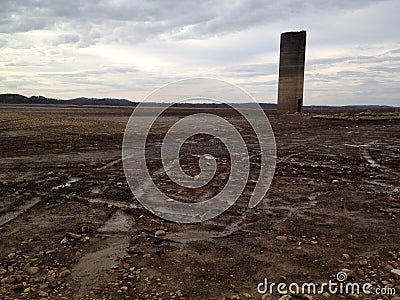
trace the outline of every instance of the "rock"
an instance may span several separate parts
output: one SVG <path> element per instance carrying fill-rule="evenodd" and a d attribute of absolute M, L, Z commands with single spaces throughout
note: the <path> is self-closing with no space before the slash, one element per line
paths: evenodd
<path fill-rule="evenodd" d="M 5 268 L 0 268 L 0 275 L 5 275 L 3 274 L 7 273 L 7 270 L 3 269 Z"/>
<path fill-rule="evenodd" d="M 347 269 L 342 269 L 342 273 L 343 271 L 347 276 L 349 278 L 355 278 L 355 272 L 351 270 Z"/>
<path fill-rule="evenodd" d="M 231 298 L 231 300 L 240 300 L 240 295 L 233 295 Z"/>
<path fill-rule="evenodd" d="M 190 266 L 186 266 L 188 267 L 185 267 L 184 271 L 187 273 L 191 273 L 192 272 Z"/>
<path fill-rule="evenodd" d="M 83 240 L 81 240 L 85 243 L 88 243 L 90 241 L 90 237 L 89 236 L 85 236 Z"/>
<path fill-rule="evenodd" d="M 293 298 L 289 295 L 285 295 L 281 297 L 280 296 L 279 300 L 289 300 Z"/>
<path fill-rule="evenodd" d="M 358 268 L 357 270 L 357 274 L 361 276 L 364 276 L 365 274 L 365 273 L 362 269 Z"/>
<path fill-rule="evenodd" d="M 288 239 L 289 238 L 285 235 L 281 235 L 283 236 L 276 236 L 276 240 L 283 242 L 286 242 Z"/>
<path fill-rule="evenodd" d="M 365 259 L 363 259 L 359 261 L 359 264 L 362 266 L 366 266 L 368 263 L 369 262 Z"/>
<path fill-rule="evenodd" d="M 119 289 L 123 292 L 126 292 L 128 289 L 128 287 L 124 286 L 123 286 Z"/>
<path fill-rule="evenodd" d="M 347 238 L 351 240 L 353 239 L 353 235 L 351 234 L 347 234 Z"/>
<path fill-rule="evenodd" d="M 398 279 L 400 279 L 400 270 L 398 269 L 392 269 L 390 272 L 393 278 Z"/>
<path fill-rule="evenodd" d="M 261 299 L 264 300 L 271 300 L 272 298 L 270 294 L 264 294 Z"/>
<path fill-rule="evenodd" d="M 158 237 L 165 236 L 166 234 L 167 233 L 163 230 L 158 230 L 155 232 L 155 236 Z"/>
<path fill-rule="evenodd" d="M 22 275 L 18 275 L 20 274 L 14 276 L 14 278 L 15 278 L 17 282 L 21 282 L 22 280 Z"/>
<path fill-rule="evenodd" d="M 330 293 L 326 292 L 325 292 L 322 294 L 324 298 L 328 298 L 332 295 Z"/>
<path fill-rule="evenodd" d="M 24 285 L 21 283 L 20 283 L 13 285 L 11 288 L 12 290 L 17 291 L 22 291 L 24 289 Z"/>
<path fill-rule="evenodd" d="M 343 258 L 348 259 L 350 259 L 350 255 L 346 253 L 344 253 L 342 254 Z"/>
<path fill-rule="evenodd" d="M 12 277 L 10 276 L 8 277 L 4 277 L 6 278 L 1 279 L 1 283 L 9 283 L 7 284 L 12 283 L 16 280 Z"/>
<path fill-rule="evenodd" d="M 316 185 L 315 184 L 314 180 L 310 180 L 306 183 L 309 185 L 312 186 Z"/>
<path fill-rule="evenodd" d="M 248 293 L 243 293 L 244 298 L 249 299 L 253 297 Z"/>
<path fill-rule="evenodd" d="M 25 293 L 30 293 L 31 292 L 31 288 L 29 287 L 26 288 L 22 291 Z"/>
<path fill-rule="evenodd" d="M 77 234 L 72 232 L 66 232 L 65 236 L 66 234 L 66 238 L 67 237 L 74 239 L 79 239 L 83 236 L 81 234 Z"/>
<path fill-rule="evenodd" d="M 335 179 L 333 181 L 332 179 L 332 184 L 340 183 L 339 182 L 339 180 Z"/>
<path fill-rule="evenodd" d="M 9 253 L 8 256 L 9 259 L 13 259 L 14 258 L 16 254 L 13 252 L 11 253 Z"/>
<path fill-rule="evenodd" d="M 39 272 L 39 268 L 37 267 L 29 267 L 28 269 L 27 267 L 27 271 L 30 275 L 34 275 L 38 273 Z"/>
<path fill-rule="evenodd" d="M 273 211 L 272 211 L 268 209 L 266 211 L 265 209 L 265 214 L 269 216 L 272 216 L 274 214 Z"/>
<path fill-rule="evenodd" d="M 40 297 L 47 297 L 50 295 L 48 293 L 44 291 L 40 291 L 39 294 Z"/>
<path fill-rule="evenodd" d="M 64 270 L 59 273 L 59 277 L 62 278 L 63 278 L 70 275 L 71 273 L 72 272 L 68 269 L 66 269 Z"/>

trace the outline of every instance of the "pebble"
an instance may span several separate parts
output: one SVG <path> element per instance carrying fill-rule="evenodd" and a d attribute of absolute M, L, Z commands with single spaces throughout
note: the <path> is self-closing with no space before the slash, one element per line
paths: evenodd
<path fill-rule="evenodd" d="M 5 275 L 3 274 L 7 273 L 7 270 L 3 269 L 5 268 L 0 268 L 0 275 Z"/>
<path fill-rule="evenodd" d="M 166 234 L 167 233 L 163 230 L 157 230 L 155 233 L 155 235 L 156 237 L 165 236 Z"/>
<path fill-rule="evenodd" d="M 281 235 L 283 236 L 276 236 L 276 240 L 280 241 L 285 242 L 289 239 L 288 238 L 286 235 Z"/>
<path fill-rule="evenodd" d="M 270 294 L 264 294 L 261 299 L 264 300 L 271 300 L 272 298 Z"/>
<path fill-rule="evenodd" d="M 68 269 L 66 269 L 64 270 L 59 273 L 59 277 L 62 278 L 63 278 L 70 275 L 71 273 L 72 272 Z"/>
<path fill-rule="evenodd" d="M 249 299 L 253 297 L 248 293 L 243 293 L 244 298 Z"/>
<path fill-rule="evenodd" d="M 309 180 L 307 183 L 308 185 L 313 186 L 315 185 L 315 182 L 313 180 Z"/>
<path fill-rule="evenodd" d="M 40 291 L 39 294 L 40 297 L 48 297 L 49 294 L 48 293 L 44 291 Z"/>
<path fill-rule="evenodd" d="M 77 234 L 72 232 L 66 232 L 66 233 L 65 235 L 70 238 L 75 239 L 79 239 L 83 236 L 81 234 Z"/>
<path fill-rule="evenodd" d="M 39 272 L 39 268 L 37 267 L 29 267 L 28 269 L 27 267 L 27 272 L 31 275 L 37 274 Z"/>
<path fill-rule="evenodd" d="M 396 279 L 400 279 L 400 270 L 398 269 L 393 269 L 390 271 L 392 276 L 393 277 Z"/>
<path fill-rule="evenodd" d="M 346 259 L 350 259 L 350 255 L 346 253 L 343 253 L 342 256 Z"/>
<path fill-rule="evenodd" d="M 363 259 L 359 261 L 359 264 L 362 266 L 366 266 L 368 263 L 366 259 Z"/>
<path fill-rule="evenodd" d="M 279 300 L 289 300 L 293 298 L 289 295 L 285 295 L 281 297 L 280 296 Z"/>
<path fill-rule="evenodd" d="M 332 295 L 330 293 L 326 292 L 325 292 L 322 294 L 324 298 L 328 298 Z"/>

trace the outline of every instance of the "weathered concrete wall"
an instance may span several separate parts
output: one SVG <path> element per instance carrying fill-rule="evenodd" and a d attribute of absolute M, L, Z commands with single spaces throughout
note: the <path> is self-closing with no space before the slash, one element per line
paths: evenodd
<path fill-rule="evenodd" d="M 301 31 L 297 32 L 286 32 L 281 34 L 280 51 L 279 77 L 278 92 L 278 111 L 283 112 L 301 112 L 303 103 L 304 72 L 305 60 L 306 36 L 306 31 Z"/>

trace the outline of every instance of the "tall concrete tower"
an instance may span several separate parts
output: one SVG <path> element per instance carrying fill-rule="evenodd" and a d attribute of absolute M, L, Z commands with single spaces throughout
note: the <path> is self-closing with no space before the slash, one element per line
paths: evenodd
<path fill-rule="evenodd" d="M 278 111 L 283 112 L 288 112 L 293 113 L 302 111 L 303 101 L 304 73 L 306 40 L 306 31 L 300 31 L 298 32 L 286 32 L 281 34 L 280 49 L 279 77 L 278 90 Z"/>

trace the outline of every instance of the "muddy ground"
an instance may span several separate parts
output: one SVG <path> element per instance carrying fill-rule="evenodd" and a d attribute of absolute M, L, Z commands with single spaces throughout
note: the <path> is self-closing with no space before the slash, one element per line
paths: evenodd
<path fill-rule="evenodd" d="M 351 282 L 372 283 L 372 291 L 385 286 L 400 295 L 400 281 L 390 270 L 400 268 L 400 120 L 330 119 L 312 119 L 312 114 L 281 115 L 267 111 L 277 142 L 277 165 L 274 179 L 265 199 L 254 209 L 248 209 L 247 204 L 257 177 L 257 154 L 252 161 L 253 170 L 247 187 L 236 204 L 217 218 L 198 224 L 178 224 L 160 219 L 146 210 L 137 202 L 126 183 L 121 160 L 122 137 L 132 108 L 47 107 L 8 106 L 2 105 L 0 112 L 0 299 L 262 299 L 256 286 L 266 278 L 268 282 L 301 283 L 308 282 L 321 283 L 334 280 L 338 271 L 344 271 Z M 208 136 L 199 136 L 182 148 L 183 169 L 194 176 L 199 170 L 194 152 L 212 149 L 222 165 L 215 183 L 202 190 L 207 196 L 171 185 L 165 173 L 160 172 L 160 160 L 157 156 L 162 134 L 166 128 L 183 116 L 201 110 L 171 109 L 161 118 L 149 137 L 148 165 L 159 187 L 183 202 L 208 198 L 217 193 L 226 180 L 229 158 L 223 146 Z M 214 111 L 234 124 L 246 138 L 250 154 L 258 152 L 256 139 L 243 120 L 231 111 L 219 109 Z M 349 299 L 355 295 L 330 295 L 326 294 L 314 295 L 313 299 Z M 391 299 L 396 296 L 360 294 L 358 299 Z M 274 289 L 272 300 L 282 296 Z M 310 299 L 300 293 L 293 299 Z"/>

